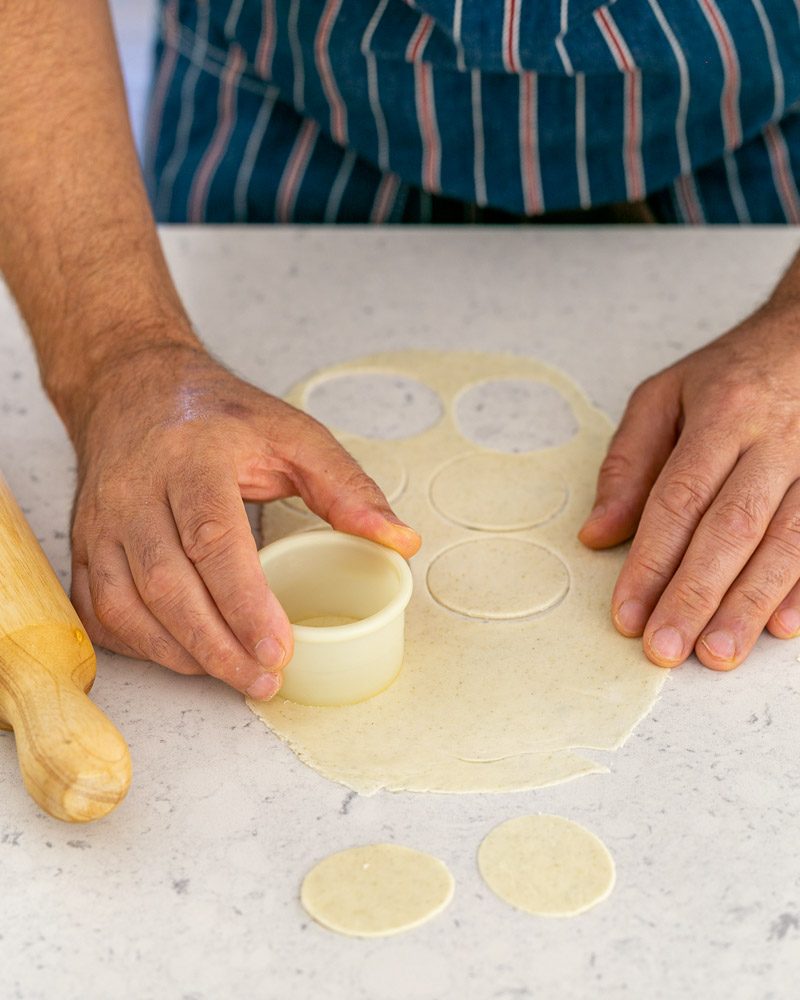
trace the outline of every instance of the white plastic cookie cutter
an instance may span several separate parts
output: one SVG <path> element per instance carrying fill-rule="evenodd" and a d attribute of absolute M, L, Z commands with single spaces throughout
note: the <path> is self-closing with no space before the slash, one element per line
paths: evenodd
<path fill-rule="evenodd" d="M 301 704 L 319 706 L 340 706 L 364 701 L 389 687 L 400 671 L 403 659 L 405 611 L 412 595 L 412 576 L 408 564 L 398 553 L 365 539 L 332 530 L 316 530 L 283 538 L 261 549 L 259 555 L 267 581 L 294 626 L 294 655 L 283 671 L 282 697 Z"/>

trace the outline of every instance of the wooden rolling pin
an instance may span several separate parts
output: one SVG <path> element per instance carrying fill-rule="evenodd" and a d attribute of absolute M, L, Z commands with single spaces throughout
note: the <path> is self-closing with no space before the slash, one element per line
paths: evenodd
<path fill-rule="evenodd" d="M 39 805 L 54 817 L 80 823 L 106 815 L 123 799 L 131 782 L 131 761 L 126 742 L 111 722 L 87 696 L 96 675 L 96 658 L 89 637 L 3 478 L 0 474 L 0 727 L 14 729 L 20 767 L 26 788 Z"/>

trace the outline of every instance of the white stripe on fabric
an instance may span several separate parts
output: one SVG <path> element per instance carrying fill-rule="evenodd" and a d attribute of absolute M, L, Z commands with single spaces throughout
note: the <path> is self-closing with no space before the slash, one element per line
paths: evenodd
<path fill-rule="evenodd" d="M 681 174 L 688 175 L 693 171 L 687 133 L 687 124 L 688 110 L 691 94 L 690 77 L 686 57 L 669 23 L 662 10 L 658 0 L 649 0 L 649 4 L 656 19 L 672 50 L 678 69 L 680 84 L 679 101 L 675 124 L 677 149 Z"/>
<path fill-rule="evenodd" d="M 465 55 L 462 38 L 463 0 L 454 0 L 453 27 L 453 37 L 457 55 L 457 68 L 462 72 L 466 70 Z"/>
<path fill-rule="evenodd" d="M 474 69 L 471 73 L 471 97 L 474 150 L 474 163 L 473 167 L 475 199 L 476 204 L 481 207 L 485 207 L 487 203 L 487 193 L 485 171 L 485 141 L 482 102 L 482 76 L 480 70 Z"/>
<path fill-rule="evenodd" d="M 190 58 L 192 63 L 187 70 L 181 85 L 180 96 L 180 111 L 176 128 L 174 146 L 161 174 L 156 199 L 156 215 L 160 218 L 169 218 L 175 181 L 187 154 L 192 126 L 194 120 L 195 92 L 201 72 L 201 65 L 205 58 L 208 43 L 209 15 L 208 6 L 203 6 L 200 10 Z"/>
<path fill-rule="evenodd" d="M 774 105 L 771 120 L 778 121 L 783 114 L 785 101 L 785 86 L 783 73 L 778 55 L 775 37 L 772 27 L 761 0 L 751 0 L 759 20 L 767 47 L 769 60 L 774 83 Z"/>
<path fill-rule="evenodd" d="M 323 222 L 328 223 L 335 223 L 338 219 L 338 214 L 345 189 L 352 173 L 357 158 L 354 151 L 348 150 L 344 155 L 335 179 L 330 190 L 324 213 Z"/>
<path fill-rule="evenodd" d="M 371 50 L 372 41 L 375 33 L 388 5 L 389 0 L 381 0 L 378 5 L 365 31 L 361 44 L 361 52 L 366 57 L 368 95 L 377 135 L 377 161 L 380 168 L 383 172 L 389 172 L 389 136 L 380 98 L 376 59 Z"/>
<path fill-rule="evenodd" d="M 278 223 L 288 223 L 292 220 L 297 197 L 319 134 L 319 127 L 312 120 L 304 119 L 283 171 L 276 195 L 275 218 Z"/>
<path fill-rule="evenodd" d="M 579 194 L 579 201 L 581 209 L 587 209 L 591 207 L 591 197 L 586 144 L 586 129 L 585 74 L 580 72 L 575 75 L 575 134 L 576 170 Z"/>
<path fill-rule="evenodd" d="M 214 175 L 225 153 L 236 122 L 238 94 L 237 83 L 243 72 L 246 62 L 244 53 L 240 46 L 232 45 L 230 59 L 221 78 L 217 107 L 217 121 L 213 137 L 202 157 L 194 177 L 189 196 L 187 217 L 193 222 L 202 222 L 207 210 L 207 202 Z"/>
<path fill-rule="evenodd" d="M 673 187 L 682 221 L 696 225 L 702 224 L 706 221 L 703 209 L 697 190 L 694 175 L 686 174 L 680 176 L 674 183 Z"/>
<path fill-rule="evenodd" d="M 270 79 L 272 72 L 272 67 L 277 35 L 277 29 L 275 7 L 275 0 L 263 0 L 262 11 L 262 29 L 258 44 L 255 60 L 256 71 L 264 79 Z"/>
<path fill-rule="evenodd" d="M 166 98 L 173 81 L 178 57 L 177 49 L 174 43 L 177 26 L 177 0 L 170 0 L 163 13 L 162 23 L 166 46 L 152 90 L 147 122 L 147 138 L 145 144 L 147 160 L 144 165 L 146 177 L 155 178 L 155 160 L 158 142 L 162 127 Z"/>
<path fill-rule="evenodd" d="M 788 147 L 779 124 L 771 123 L 764 130 L 763 134 L 770 161 L 774 183 L 786 221 L 791 224 L 796 225 L 800 222 L 800 198 L 792 170 Z"/>
<path fill-rule="evenodd" d="M 390 173 L 383 176 L 377 190 L 370 216 L 370 223 L 379 224 L 383 223 L 389 218 L 395 202 L 400 185 L 398 176 Z"/>
<path fill-rule="evenodd" d="M 535 72 L 522 72 L 519 77 L 519 139 L 523 198 L 525 215 L 531 216 L 540 214 L 543 210 L 543 205 L 538 144 L 538 78 Z"/>
<path fill-rule="evenodd" d="M 234 217 L 237 222 L 247 222 L 247 209 L 249 189 L 257 158 L 263 142 L 264 136 L 273 112 L 279 92 L 277 88 L 270 87 L 265 94 L 264 99 L 260 107 L 248 139 L 237 175 L 234 190 Z"/>
<path fill-rule="evenodd" d="M 314 43 L 315 58 L 321 82 L 330 110 L 330 133 L 335 142 L 342 146 L 347 146 L 347 111 L 336 82 L 330 57 L 330 40 L 335 23 L 341 10 L 343 0 L 327 0 L 319 21 Z"/>
<path fill-rule="evenodd" d="M 730 152 L 726 152 L 723 158 L 729 190 L 736 213 L 738 222 L 742 224 L 749 224 L 751 220 L 749 211 L 740 182 L 737 164 L 734 155 Z"/>
<path fill-rule="evenodd" d="M 559 32 L 555 42 L 557 51 L 561 60 L 566 74 L 570 76 L 574 76 L 574 69 L 570 58 L 565 46 L 564 38 L 568 30 L 569 14 L 568 10 L 569 4 L 569 0 L 561 0 L 560 13 L 560 23 Z"/>
<path fill-rule="evenodd" d="M 224 31 L 228 39 L 233 38 L 237 27 L 243 5 L 244 0 L 233 0 L 224 24 Z"/>
<path fill-rule="evenodd" d="M 291 5 L 288 16 L 288 33 L 292 60 L 293 74 L 293 103 L 296 110 L 300 113 L 304 113 L 305 73 L 302 47 L 298 31 L 298 24 L 300 8 L 302 0 L 291 0 Z"/>
<path fill-rule="evenodd" d="M 422 15 L 408 43 L 406 50 L 406 57 L 407 61 L 415 63 L 423 61 L 425 51 L 435 26 L 434 19 L 427 15 Z"/>
<path fill-rule="evenodd" d="M 702 11 L 715 38 L 723 66 L 723 84 L 720 102 L 720 110 L 725 138 L 726 151 L 730 151 L 738 147 L 742 141 L 742 130 L 739 103 L 741 76 L 737 52 L 726 22 L 715 0 L 699 0 Z"/>

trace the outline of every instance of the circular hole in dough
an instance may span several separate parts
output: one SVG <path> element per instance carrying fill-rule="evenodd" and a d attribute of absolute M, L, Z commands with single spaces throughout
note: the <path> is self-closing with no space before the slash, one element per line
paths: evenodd
<path fill-rule="evenodd" d="M 366 472 L 378 485 L 392 504 L 402 493 L 407 481 L 406 469 L 398 458 L 383 443 L 367 440 L 353 439 L 343 436 L 339 441 Z M 307 508 L 304 502 L 298 497 L 286 498 L 283 502 L 294 509 L 305 512 Z"/>
<path fill-rule="evenodd" d="M 460 543 L 440 553 L 431 563 L 427 577 L 428 588 L 433 598 L 444 607 L 470 617 L 484 619 L 516 619 L 545 611 L 557 605 L 569 590 L 569 573 L 563 561 L 551 551 L 532 542 L 506 538 L 481 538 Z"/>
<path fill-rule="evenodd" d="M 479 383 L 464 391 L 457 400 L 455 410 L 457 424 L 461 433 L 469 440 L 491 450 L 509 453 L 518 453 L 539 450 L 563 444 L 574 436 L 579 427 L 570 405 L 556 389 L 547 383 L 532 380 L 500 379 Z"/>
<path fill-rule="evenodd" d="M 396 440 L 415 436 L 437 423 L 441 418 L 443 411 L 439 396 L 429 387 L 406 376 L 377 373 L 355 373 L 331 377 L 315 385 L 306 401 L 306 410 L 326 425 L 368 438 Z"/>
<path fill-rule="evenodd" d="M 453 877 L 443 862 L 430 855 L 399 845 L 379 844 L 353 848 L 331 855 L 313 868 L 305 878 L 301 891 L 301 903 L 313 919 L 327 928 L 350 936 L 373 937 L 390 935 L 416 927 L 440 913 L 451 900 L 454 889 Z"/>
<path fill-rule="evenodd" d="M 540 470 L 538 461 L 521 456 L 470 453 L 456 459 L 445 466 L 436 474 L 431 485 L 431 503 L 442 515 L 458 524 L 475 529 L 503 531 L 520 530 L 545 523 L 564 508 L 568 494 L 567 486 L 558 475 Z"/>
<path fill-rule="evenodd" d="M 561 817 L 545 815 L 530 815 L 507 821 L 492 830 L 479 847 L 478 864 L 482 876 L 492 891 L 503 900 L 518 909 L 540 916 L 573 916 L 585 911 L 606 898 L 613 888 L 615 877 L 614 859 L 598 837 L 578 824 Z"/>

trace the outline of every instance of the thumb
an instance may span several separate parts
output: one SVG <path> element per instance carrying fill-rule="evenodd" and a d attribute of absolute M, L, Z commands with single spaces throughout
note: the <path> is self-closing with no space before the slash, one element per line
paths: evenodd
<path fill-rule="evenodd" d="M 381 489 L 364 471 L 355 460 L 332 436 L 322 450 L 314 454 L 315 461 L 297 470 L 299 481 L 297 485 L 307 506 L 335 529 L 366 538 L 394 549 L 406 558 L 413 556 L 420 548 L 421 537 L 395 515 Z"/>
<path fill-rule="evenodd" d="M 643 382 L 632 395 L 600 469 L 593 509 L 577 535 L 588 548 L 600 549 L 614 546 L 628 539 L 634 534 L 651 489 L 676 442 L 678 434 L 679 402 L 679 383 L 671 371 Z"/>

